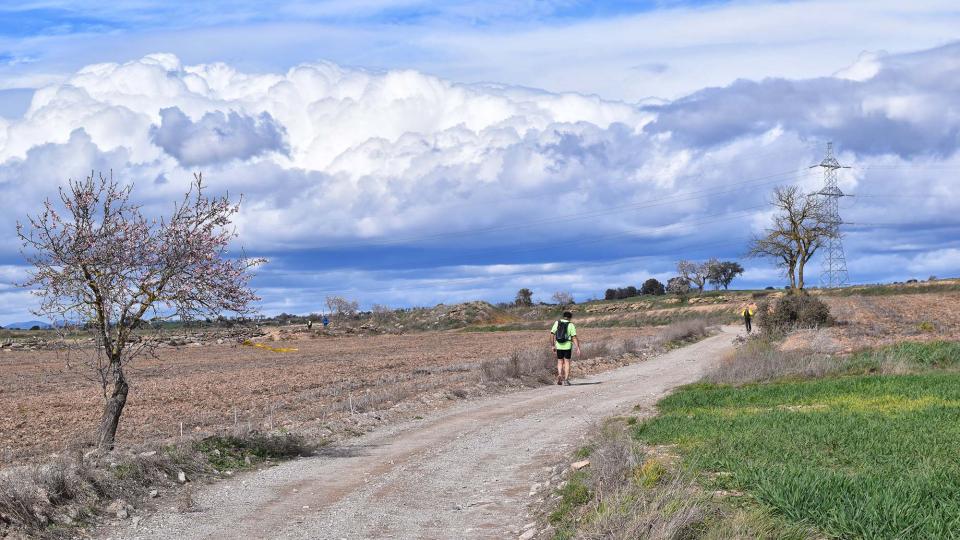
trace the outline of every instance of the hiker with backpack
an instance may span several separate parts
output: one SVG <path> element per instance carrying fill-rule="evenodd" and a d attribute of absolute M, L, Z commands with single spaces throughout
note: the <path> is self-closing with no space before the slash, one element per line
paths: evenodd
<path fill-rule="evenodd" d="M 553 343 L 553 349 L 556 353 L 557 357 L 557 385 L 570 385 L 569 379 L 570 363 L 573 348 L 575 344 L 578 357 L 581 355 L 579 340 L 577 336 L 575 326 L 570 320 L 572 317 L 572 313 L 568 311 L 563 313 L 562 318 L 554 323 L 551 329 L 551 336 Z"/>
<path fill-rule="evenodd" d="M 757 308 L 756 304 L 750 304 L 744 306 L 741 312 L 741 314 L 743 317 L 747 334 L 750 334 L 752 331 L 752 319 L 756 312 Z"/>

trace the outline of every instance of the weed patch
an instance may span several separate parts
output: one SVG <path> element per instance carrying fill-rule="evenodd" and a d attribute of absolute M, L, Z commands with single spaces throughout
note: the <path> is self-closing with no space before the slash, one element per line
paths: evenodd
<path fill-rule="evenodd" d="M 210 465 L 219 471 L 236 470 L 244 469 L 268 460 L 282 460 L 311 454 L 316 447 L 307 442 L 302 436 L 292 434 L 274 435 L 268 435 L 260 433 L 252 433 L 245 436 L 228 435 L 224 436 L 212 436 L 194 443 L 194 448 L 205 455 Z"/>

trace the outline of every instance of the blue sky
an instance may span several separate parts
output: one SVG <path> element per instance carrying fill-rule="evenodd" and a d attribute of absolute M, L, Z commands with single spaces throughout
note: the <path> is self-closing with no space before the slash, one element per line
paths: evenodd
<path fill-rule="evenodd" d="M 775 184 L 797 184 L 814 191 L 823 179 L 808 166 L 820 160 L 827 141 L 834 141 L 842 161 L 851 165 L 840 186 L 859 196 L 843 200 L 851 278 L 859 282 L 957 275 L 960 264 L 957 181 L 960 134 L 960 9 L 954 2 L 812 1 L 655 2 L 339 0 L 312 2 L 235 2 L 68 2 L 47 0 L 0 4 L 0 195 L 26 214 L 66 180 L 94 169 L 111 169 L 134 185 L 149 210 L 160 212 L 200 169 L 215 188 L 246 197 L 238 225 L 244 249 L 271 259 L 256 278 L 265 313 L 317 311 L 327 294 L 346 294 L 365 304 L 414 305 L 475 299 L 508 300 L 519 287 L 531 287 L 543 301 L 562 289 L 582 300 L 612 287 L 671 277 L 676 259 L 742 258 L 746 240 L 770 220 L 765 202 Z M 10 284 L 26 272 L 12 236 L 15 214 L 0 219 L 7 232 L 0 244 L 0 323 L 29 318 L 32 298 Z M 747 261 L 742 286 L 780 285 L 783 280 L 763 261 Z"/>

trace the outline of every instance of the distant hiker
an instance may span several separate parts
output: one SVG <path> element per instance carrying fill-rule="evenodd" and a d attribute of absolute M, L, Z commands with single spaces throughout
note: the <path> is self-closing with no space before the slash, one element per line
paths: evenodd
<path fill-rule="evenodd" d="M 572 313 L 568 311 L 563 313 L 562 318 L 554 323 L 551 329 L 551 333 L 553 344 L 553 350 L 556 351 L 557 359 L 557 385 L 565 384 L 570 385 L 569 379 L 570 363 L 573 347 L 575 344 L 578 357 L 581 353 L 579 341 L 577 335 L 575 326 L 570 320 L 572 317 Z"/>
<path fill-rule="evenodd" d="M 752 331 L 752 319 L 755 313 L 757 308 L 756 304 L 749 304 L 744 307 L 741 313 L 744 319 L 746 331 L 749 335 Z"/>
<path fill-rule="evenodd" d="M 327 328 L 329 324 L 329 320 L 327 316 L 325 314 L 322 318 L 322 323 L 325 330 Z"/>
<path fill-rule="evenodd" d="M 308 319 L 307 322 L 307 329 L 311 331 L 313 323 L 312 319 Z"/>

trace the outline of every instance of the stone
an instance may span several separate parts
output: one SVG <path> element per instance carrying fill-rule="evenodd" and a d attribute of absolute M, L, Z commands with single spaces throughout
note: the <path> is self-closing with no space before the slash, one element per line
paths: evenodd
<path fill-rule="evenodd" d="M 571 464 L 571 469 L 575 471 L 578 471 L 590 465 L 590 461 L 588 460 L 583 460 L 581 461 L 575 462 Z"/>
<path fill-rule="evenodd" d="M 134 528 L 138 528 L 142 520 L 142 517 L 138 516 L 134 516 L 136 517 L 133 517 L 131 523 Z"/>
<path fill-rule="evenodd" d="M 534 528 L 528 530 L 519 536 L 519 540 L 532 540 L 536 535 L 538 531 Z"/>
<path fill-rule="evenodd" d="M 116 517 L 119 519 L 127 519 L 129 516 L 128 510 L 125 508 L 120 508 L 116 513 Z"/>
<path fill-rule="evenodd" d="M 152 457 L 156 455 L 158 451 L 149 451 L 147 452 L 143 452 L 139 454 L 138 453 L 139 457 L 146 458 Z"/>
<path fill-rule="evenodd" d="M 183 484 L 187 482 L 187 478 L 184 472 L 182 471 L 178 471 L 177 476 L 177 482 L 181 484 Z"/>
<path fill-rule="evenodd" d="M 150 498 L 157 498 L 159 497 L 159 493 L 158 490 L 154 489 L 152 490 L 150 490 L 149 495 Z"/>

